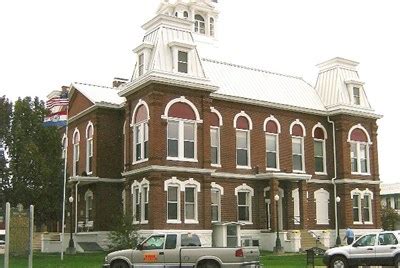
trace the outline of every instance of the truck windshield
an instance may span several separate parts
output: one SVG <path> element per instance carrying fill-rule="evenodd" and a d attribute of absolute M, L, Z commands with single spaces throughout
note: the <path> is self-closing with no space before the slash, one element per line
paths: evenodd
<path fill-rule="evenodd" d="M 163 249 L 164 245 L 165 237 L 164 235 L 154 235 L 149 238 L 142 244 L 143 248 L 143 250 L 150 250 L 159 249 Z"/>

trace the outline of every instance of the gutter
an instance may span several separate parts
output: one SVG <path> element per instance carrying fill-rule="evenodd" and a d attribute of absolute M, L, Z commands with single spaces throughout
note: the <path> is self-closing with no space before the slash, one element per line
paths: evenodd
<path fill-rule="evenodd" d="M 336 149 L 336 145 L 335 126 L 335 122 L 331 120 L 329 116 L 328 115 L 327 120 L 331 125 L 332 123 L 332 131 L 333 145 L 333 149 L 334 169 L 334 177 L 331 179 L 334 189 L 335 215 L 335 230 L 338 230 L 338 205 L 336 201 L 337 193 L 336 181 L 337 179 L 337 166 Z"/>

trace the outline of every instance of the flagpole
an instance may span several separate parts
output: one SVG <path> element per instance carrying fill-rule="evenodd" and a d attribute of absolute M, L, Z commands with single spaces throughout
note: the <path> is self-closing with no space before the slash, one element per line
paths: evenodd
<path fill-rule="evenodd" d="M 66 193 L 66 189 L 67 171 L 67 167 L 68 147 L 68 120 L 69 104 L 68 102 L 67 109 L 67 115 L 65 135 L 66 140 L 65 141 L 65 147 L 64 164 L 63 185 L 63 193 L 62 214 L 62 231 L 60 241 L 60 246 L 61 260 L 63 260 L 64 254 L 64 238 L 65 218 L 65 211 Z"/>

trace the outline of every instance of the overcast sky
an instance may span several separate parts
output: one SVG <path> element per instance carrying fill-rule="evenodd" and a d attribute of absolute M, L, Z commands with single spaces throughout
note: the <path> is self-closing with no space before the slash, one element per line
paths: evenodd
<path fill-rule="evenodd" d="M 400 146 L 397 142 L 400 129 L 396 116 L 399 112 L 399 87 L 398 83 L 400 56 L 400 21 L 398 0 L 373 1 L 367 0 L 338 0 L 332 1 L 310 0 L 228 0 L 219 0 L 220 17 L 218 39 L 232 63 L 242 64 L 291 75 L 301 76 L 311 84 L 315 84 L 317 72 L 316 64 L 337 56 L 343 57 L 360 62 L 359 69 L 360 78 L 365 82 L 365 88 L 371 104 L 384 118 L 378 121 L 379 126 L 378 135 L 381 180 L 386 183 L 400 182 L 400 173 L 396 170 L 399 163 L 397 156 Z M 139 45 L 143 36 L 142 25 L 154 16 L 160 0 L 115 0 L 111 1 L 91 0 L 16 0 L 8 1 L 0 1 L 0 94 L 14 100 L 18 97 L 35 96 L 45 99 L 48 93 L 72 82 L 82 82 L 105 85 L 111 85 L 113 77 L 130 78 L 134 65 L 134 54 L 131 50 Z"/>

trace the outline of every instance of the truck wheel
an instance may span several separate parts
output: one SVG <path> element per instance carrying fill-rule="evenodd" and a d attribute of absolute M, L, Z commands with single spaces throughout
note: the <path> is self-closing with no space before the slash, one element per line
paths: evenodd
<path fill-rule="evenodd" d="M 120 260 L 119 260 L 112 262 L 111 267 L 112 268 L 129 268 L 128 264 L 124 261 Z"/>
<path fill-rule="evenodd" d="M 329 267 L 332 268 L 349 268 L 348 263 L 346 258 L 342 256 L 334 256 L 331 261 Z"/>
<path fill-rule="evenodd" d="M 394 260 L 394 267 L 396 268 L 400 268 L 400 255 L 397 255 Z"/>
<path fill-rule="evenodd" d="M 210 261 L 203 261 L 196 267 L 199 268 L 220 268 L 220 266 L 216 261 L 212 261 L 208 260 Z"/>

